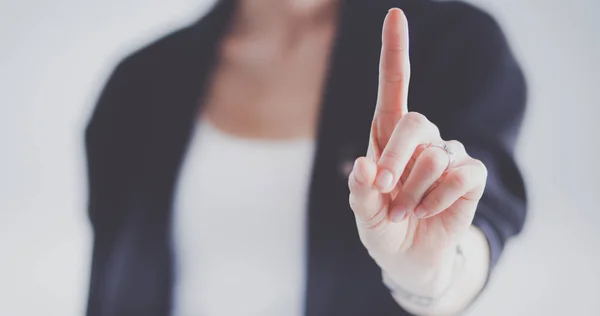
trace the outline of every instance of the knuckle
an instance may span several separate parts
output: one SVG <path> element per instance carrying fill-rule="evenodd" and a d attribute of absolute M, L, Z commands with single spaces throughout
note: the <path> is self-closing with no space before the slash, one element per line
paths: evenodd
<path fill-rule="evenodd" d="M 357 221 L 360 225 L 366 229 L 371 230 L 375 230 L 379 228 L 384 224 L 387 217 L 387 210 L 384 205 L 380 205 L 371 210 L 375 211 L 370 214 L 365 214 L 362 216 L 356 216 Z"/>
<path fill-rule="evenodd" d="M 349 193 L 349 204 L 351 208 L 354 212 L 360 212 L 363 205 L 362 201 L 356 195 L 351 193 L 350 195 Z"/>
<path fill-rule="evenodd" d="M 348 178 L 348 187 L 352 192 L 355 187 L 355 181 L 353 175 L 351 174 Z"/>
<path fill-rule="evenodd" d="M 384 76 L 384 80 L 389 83 L 396 84 L 398 84 L 404 82 L 404 75 L 402 72 L 392 71 L 388 71 L 382 76 Z"/>
<path fill-rule="evenodd" d="M 419 168 L 424 172 L 428 174 L 436 173 L 440 168 L 439 167 L 438 158 L 431 154 L 428 154 L 420 159 Z"/>
<path fill-rule="evenodd" d="M 401 158 L 399 153 L 397 151 L 393 150 L 385 150 L 381 158 L 381 160 L 388 161 L 393 163 L 397 161 Z"/>
<path fill-rule="evenodd" d="M 429 126 L 433 135 L 433 137 L 440 138 L 441 138 L 441 134 L 439 129 L 438 126 L 430 122 L 429 121 Z"/>
<path fill-rule="evenodd" d="M 417 206 L 419 204 L 420 200 L 413 192 L 406 190 L 401 190 L 398 194 L 397 198 L 398 200 L 397 204 L 407 208 L 413 208 Z"/>
<path fill-rule="evenodd" d="M 407 48 L 399 43 L 395 44 L 397 45 L 390 44 L 386 44 L 386 46 L 385 50 L 393 56 L 398 56 L 398 55 L 406 53 Z"/>
<path fill-rule="evenodd" d="M 450 140 L 446 143 L 450 146 L 451 146 L 455 153 L 456 152 L 466 152 L 465 146 L 460 141 L 454 140 Z"/>
<path fill-rule="evenodd" d="M 429 123 L 428 119 L 422 114 L 417 112 L 410 112 L 401 118 L 407 123 L 405 124 L 407 124 L 421 128 L 425 126 Z"/>
<path fill-rule="evenodd" d="M 425 132 L 432 137 L 436 138 L 440 138 L 440 132 L 438 127 L 430 121 L 428 119 L 425 115 L 417 112 L 410 112 L 403 116 L 399 123 L 405 124 L 409 126 L 409 129 L 417 130 Z"/>
<path fill-rule="evenodd" d="M 423 152 L 419 158 L 419 168 L 422 168 L 423 171 L 427 173 L 438 173 L 446 168 L 447 164 L 447 158 L 444 153 L 440 150 L 435 148 L 430 148 Z"/>
<path fill-rule="evenodd" d="M 488 170 L 486 166 L 481 160 L 477 159 L 472 159 L 474 160 L 474 164 L 481 170 L 482 177 L 485 181 L 487 178 L 488 174 Z"/>
<path fill-rule="evenodd" d="M 351 171 L 348 177 L 348 186 L 351 191 L 359 189 L 362 185 L 357 179 L 355 171 Z"/>
<path fill-rule="evenodd" d="M 462 171 L 452 173 L 448 180 L 449 182 L 449 187 L 453 190 L 460 190 L 463 188 L 467 187 L 469 185 L 470 173 L 464 170 L 460 170 Z"/>
<path fill-rule="evenodd" d="M 433 195 L 428 195 L 426 199 L 425 198 L 421 205 L 427 212 L 431 212 L 437 209 L 439 205 L 441 205 L 442 199 L 441 201 L 441 196 L 437 194 L 431 194 Z"/>
<path fill-rule="evenodd" d="M 349 203 L 350 207 L 354 210 L 356 210 L 356 199 L 354 195 L 355 194 L 350 193 L 349 196 Z"/>

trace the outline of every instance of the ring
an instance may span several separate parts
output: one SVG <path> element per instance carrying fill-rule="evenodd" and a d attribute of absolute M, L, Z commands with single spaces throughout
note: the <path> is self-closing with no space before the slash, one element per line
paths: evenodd
<path fill-rule="evenodd" d="M 446 154 L 448 158 L 448 164 L 446 168 L 446 170 L 450 168 L 454 162 L 454 160 L 455 152 L 451 150 L 451 149 L 447 142 L 442 141 L 441 143 L 437 144 L 433 143 L 428 146 L 431 147 L 436 147 L 442 149 Z"/>

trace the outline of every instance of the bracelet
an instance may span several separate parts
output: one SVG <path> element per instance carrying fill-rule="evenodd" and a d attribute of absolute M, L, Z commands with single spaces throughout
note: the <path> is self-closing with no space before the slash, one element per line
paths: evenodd
<path fill-rule="evenodd" d="M 399 297 L 409 302 L 422 306 L 430 306 L 438 299 L 431 296 L 426 296 L 415 294 L 403 288 L 391 279 L 391 278 L 386 272 L 382 270 L 382 282 L 387 286 L 390 291 L 392 296 Z M 452 279 L 448 286 L 441 293 L 438 298 L 444 296 L 447 291 L 451 288 L 454 282 L 455 275 L 455 271 L 458 264 L 458 257 L 463 264 L 467 260 L 460 245 L 457 245 L 456 249 L 457 259 L 454 263 L 454 266 Z"/>

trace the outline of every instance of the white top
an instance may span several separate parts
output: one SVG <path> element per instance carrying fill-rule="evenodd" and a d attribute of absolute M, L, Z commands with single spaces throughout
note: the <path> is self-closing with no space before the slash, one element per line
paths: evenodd
<path fill-rule="evenodd" d="M 303 313 L 305 281 L 305 231 L 308 190 L 315 146 L 313 139 L 304 139 L 284 141 L 262 140 L 235 137 L 218 130 L 205 119 L 197 127 L 191 142 L 180 174 L 174 209 L 173 232 L 176 261 L 176 279 L 174 295 L 174 316 L 258 315 L 263 316 L 299 315 Z"/>

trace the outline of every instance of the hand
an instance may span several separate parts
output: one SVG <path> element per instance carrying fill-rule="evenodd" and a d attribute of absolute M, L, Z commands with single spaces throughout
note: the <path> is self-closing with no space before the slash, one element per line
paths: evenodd
<path fill-rule="evenodd" d="M 356 160 L 353 170 L 349 176 L 350 204 L 355 214 L 360 239 L 378 265 L 397 282 L 406 288 L 421 291 L 428 289 L 434 292 L 448 286 L 460 238 L 470 229 L 477 205 L 484 191 L 487 173 L 483 163 L 469 156 L 459 141 L 442 141 L 438 128 L 423 115 L 415 112 L 408 112 L 407 102 L 410 73 L 407 20 L 400 9 L 392 9 L 386 17 L 383 28 L 378 97 L 372 125 L 367 155 Z"/>

